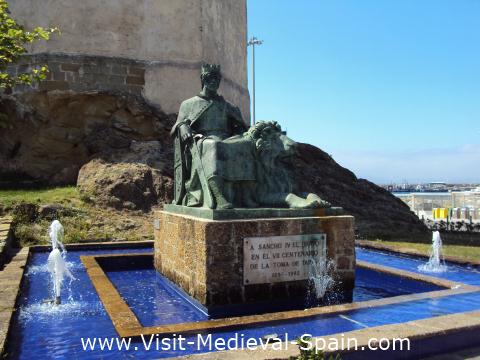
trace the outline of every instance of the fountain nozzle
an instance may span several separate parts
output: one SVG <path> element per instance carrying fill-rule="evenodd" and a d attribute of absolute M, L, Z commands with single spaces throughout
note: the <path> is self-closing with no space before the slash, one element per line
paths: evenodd
<path fill-rule="evenodd" d="M 58 296 L 53 299 L 47 299 L 42 301 L 42 304 L 48 304 L 59 305 L 61 304 L 61 300 L 60 296 Z"/>

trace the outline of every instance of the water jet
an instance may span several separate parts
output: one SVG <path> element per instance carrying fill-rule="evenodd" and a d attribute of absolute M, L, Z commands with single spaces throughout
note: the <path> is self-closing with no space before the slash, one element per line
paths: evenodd
<path fill-rule="evenodd" d="M 61 289 L 63 281 L 66 275 L 72 280 L 76 280 L 68 268 L 65 261 L 66 251 L 62 241 L 64 237 L 64 229 L 62 225 L 58 220 L 54 220 L 49 227 L 49 235 L 51 242 L 52 250 L 49 255 L 47 261 L 47 268 L 51 276 L 53 295 L 53 299 L 44 301 L 44 303 L 49 303 L 57 305 L 61 305 Z"/>
<path fill-rule="evenodd" d="M 447 271 L 447 267 L 444 260 L 442 248 L 443 247 L 442 242 L 439 231 L 434 231 L 432 234 L 432 247 L 431 247 L 429 260 L 426 263 L 419 266 L 419 270 L 423 272 L 438 273 Z"/>

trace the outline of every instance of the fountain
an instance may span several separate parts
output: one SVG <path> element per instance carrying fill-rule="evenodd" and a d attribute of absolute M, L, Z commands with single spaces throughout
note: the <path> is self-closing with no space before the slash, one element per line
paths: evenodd
<path fill-rule="evenodd" d="M 447 266 L 446 266 L 443 258 L 442 247 L 442 243 L 439 231 L 434 231 L 432 235 L 432 247 L 430 252 L 430 256 L 428 262 L 419 266 L 418 269 L 423 272 L 439 273 L 447 271 Z"/>
<path fill-rule="evenodd" d="M 65 248 L 61 240 L 63 239 L 64 233 L 64 228 L 58 220 L 54 220 L 49 228 L 49 236 L 51 240 L 52 248 L 47 261 L 47 268 L 51 275 L 53 286 L 54 300 L 47 300 L 46 302 L 58 305 L 61 303 L 61 286 L 66 275 L 73 281 L 75 278 L 68 268 L 64 259 L 66 252 Z"/>
<path fill-rule="evenodd" d="M 334 280 L 330 274 L 334 269 L 334 263 L 331 261 L 319 261 L 321 262 L 312 261 L 312 264 L 310 268 L 310 274 L 309 279 L 313 286 L 313 289 L 315 293 L 315 297 L 319 300 L 323 298 L 325 294 L 334 284 Z"/>

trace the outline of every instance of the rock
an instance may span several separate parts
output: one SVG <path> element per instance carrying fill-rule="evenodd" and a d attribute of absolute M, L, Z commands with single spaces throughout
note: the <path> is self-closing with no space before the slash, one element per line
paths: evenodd
<path fill-rule="evenodd" d="M 341 206 L 349 214 L 355 216 L 356 230 L 357 237 L 372 239 L 401 239 L 405 240 L 420 239 L 425 240 L 431 237 L 427 228 L 423 223 L 410 209 L 405 203 L 386 190 L 364 179 L 359 179 L 350 171 L 340 166 L 326 153 L 312 145 L 299 143 L 297 149 L 297 157 L 294 162 L 294 171 L 297 176 L 297 191 L 305 191 L 315 193 L 335 206 Z"/>
<path fill-rule="evenodd" d="M 171 177 L 163 176 L 161 172 L 156 170 L 145 164 L 132 162 L 110 162 L 100 159 L 94 159 L 82 167 L 79 173 L 77 184 L 79 191 L 84 195 L 92 197 L 96 203 L 106 206 L 110 206 L 119 209 L 141 210 L 148 211 L 152 206 L 162 202 L 171 201 L 171 195 L 173 183 Z"/>
<path fill-rule="evenodd" d="M 39 207 L 39 216 L 40 218 L 44 218 L 50 220 L 58 219 L 65 211 L 65 209 L 62 205 L 58 204 L 46 204 Z"/>
<path fill-rule="evenodd" d="M 73 184 L 75 183 L 78 176 L 79 166 L 77 165 L 71 165 L 73 166 L 68 166 L 62 169 L 57 173 L 52 175 L 51 179 L 50 177 L 50 182 L 53 184 Z"/>
<path fill-rule="evenodd" d="M 15 222 L 20 222 L 24 223 L 29 222 L 34 222 L 38 216 L 38 206 L 37 204 L 29 203 L 20 203 L 13 208 L 13 213 Z"/>
<path fill-rule="evenodd" d="M 102 157 L 109 153 L 129 148 L 133 140 L 140 143 L 161 139 L 166 145 L 171 144 L 168 132 L 173 123 L 175 116 L 165 114 L 158 108 L 146 102 L 142 97 L 128 94 L 101 92 L 89 92 L 57 91 L 36 91 L 0 96 L 0 113 L 7 115 L 8 123 L 0 128 L 0 179 L 12 178 L 18 186 L 18 181 L 26 181 L 49 185 L 75 184 L 80 167 L 95 157 Z"/>
<path fill-rule="evenodd" d="M 62 205 L 58 204 L 48 204 L 40 206 L 39 211 L 39 217 L 48 219 L 52 220 L 54 219 L 58 219 L 58 214 L 62 211 L 63 207 Z"/>
<path fill-rule="evenodd" d="M 134 132 L 135 130 L 130 126 L 129 121 L 131 117 L 131 113 L 130 115 L 126 110 L 121 109 L 114 113 L 112 117 L 112 127 L 116 128 L 116 129 L 127 132 Z"/>
<path fill-rule="evenodd" d="M 171 143 L 166 144 L 159 141 L 138 141 L 132 140 L 128 148 L 121 151 L 111 151 L 103 154 L 102 158 L 109 162 L 113 162 L 120 163 L 118 162 L 139 163 L 144 164 L 163 173 L 165 175 L 171 176 L 173 172 L 173 149 L 170 147 Z"/>
<path fill-rule="evenodd" d="M 159 141 L 132 141 L 127 149 L 112 150 L 102 152 L 95 158 L 81 168 L 77 181 L 77 185 L 83 198 L 90 198 L 93 202 L 118 209 L 140 210 L 147 211 L 155 205 L 171 201 L 173 184 L 172 175 L 173 171 L 172 166 L 173 160 L 171 144 L 165 146 Z"/>
<path fill-rule="evenodd" d="M 117 225 L 116 228 L 117 231 L 125 231 L 133 229 L 137 227 L 134 221 L 128 219 Z"/>

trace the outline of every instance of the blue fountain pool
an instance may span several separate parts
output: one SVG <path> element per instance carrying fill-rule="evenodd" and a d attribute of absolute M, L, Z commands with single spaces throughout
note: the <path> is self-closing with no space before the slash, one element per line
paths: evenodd
<path fill-rule="evenodd" d="M 137 270 L 129 270 L 107 271 L 106 274 L 140 321 L 143 326 L 150 326 L 208 320 L 207 310 L 162 276 L 153 268 Z M 356 285 L 353 295 L 353 301 L 363 301 L 436 290 L 445 289 L 434 285 L 406 279 L 363 268 L 357 268 L 356 273 Z M 232 317 L 232 308 L 228 307 L 222 314 L 215 316 L 215 318 Z M 241 313 L 247 315 L 258 313 L 254 304 Z M 262 312 L 272 312 L 261 303 Z M 385 282 L 385 286 L 380 286 L 381 282 Z M 138 296 L 139 292 L 143 296 Z M 238 314 L 238 310 L 234 314 Z"/>
<path fill-rule="evenodd" d="M 405 270 L 422 274 L 418 267 L 427 261 L 423 258 L 400 254 L 393 254 L 388 252 L 358 248 L 357 247 L 356 255 L 357 259 L 402 270 Z M 428 275 L 444 279 L 463 283 L 471 285 L 480 286 L 480 268 L 473 266 L 464 266 L 448 262 L 447 261 L 448 271 L 434 274 L 429 273 Z"/>
<path fill-rule="evenodd" d="M 48 256 L 47 252 L 34 252 L 30 258 L 26 269 L 17 311 L 11 328 L 7 351 L 9 359 L 29 359 L 33 358 L 56 359 L 100 359 L 161 358 L 211 351 L 207 346 L 200 344 L 196 335 L 186 336 L 185 350 L 145 350 L 141 339 L 130 339 L 130 350 L 99 350 L 97 341 L 95 350 L 83 349 L 86 339 L 111 338 L 115 341 L 117 334 L 80 260 L 81 255 L 119 254 L 152 252 L 150 248 L 121 250 L 69 251 L 67 257 L 69 267 L 77 280 L 72 282 L 70 290 L 63 293 L 64 304 L 58 307 L 42 304 L 42 300 L 50 297 L 49 278 L 45 265 Z M 480 291 L 431 299 L 415 300 L 397 304 L 354 310 L 338 314 L 331 314 L 287 321 L 270 322 L 235 330 L 224 330 L 213 332 L 211 339 L 260 338 L 269 334 L 277 334 L 279 338 L 292 340 L 305 333 L 318 336 L 350 331 L 375 326 L 405 322 L 413 320 L 480 309 Z M 206 320 L 206 312 L 194 301 L 189 301 L 167 280 L 150 267 L 127 270 L 107 269 L 106 274 L 136 315 L 143 326 L 148 326 Z M 353 301 L 363 301 L 408 294 L 438 290 L 437 286 L 381 273 L 363 268 L 357 268 L 356 287 L 353 294 Z M 387 253 L 362 249 L 357 249 L 357 259 L 414 272 L 424 260 Z M 445 273 L 429 275 L 474 285 L 480 285 L 480 269 L 449 264 L 451 270 Z"/>

